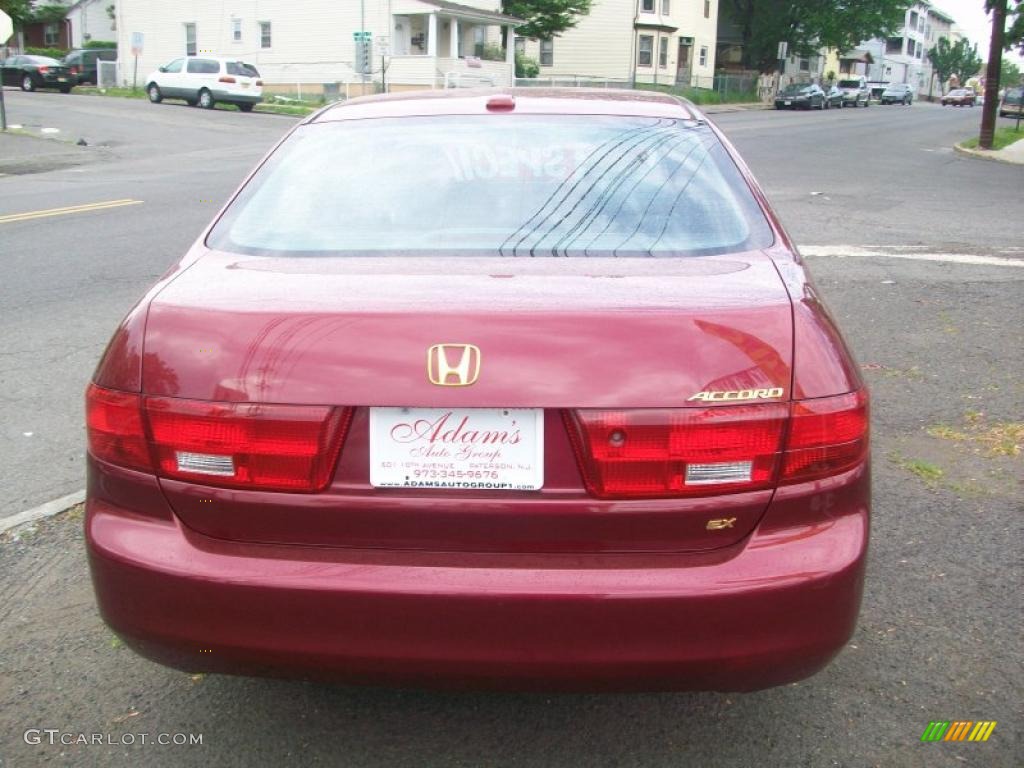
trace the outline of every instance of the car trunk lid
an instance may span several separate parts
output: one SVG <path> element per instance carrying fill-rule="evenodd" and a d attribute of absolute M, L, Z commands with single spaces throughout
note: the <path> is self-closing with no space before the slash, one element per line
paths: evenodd
<path fill-rule="evenodd" d="M 161 479 L 171 506 L 188 526 L 211 536 L 242 541 L 442 550 L 541 552 L 685 551 L 726 546 L 749 534 L 768 504 L 772 489 L 681 498 L 597 498 L 587 491 L 567 425 L 576 409 L 668 409 L 708 407 L 698 394 L 761 390 L 788 400 L 792 358 L 792 320 L 788 295 L 770 259 L 762 253 L 679 259 L 449 259 L 441 270 L 430 258 L 256 258 L 210 251 L 162 291 L 150 306 L 143 360 L 143 389 L 150 396 L 228 402 L 352 407 L 352 419 L 335 474 L 324 492 L 309 495 L 219 488 L 212 484 Z M 536 490 L 381 488 L 370 484 L 371 407 L 450 409 L 539 409 L 543 435 L 543 486 Z M 440 343 L 471 344 L 480 350 L 479 378 L 472 386 L 438 386 L 430 382 L 427 350 Z"/>

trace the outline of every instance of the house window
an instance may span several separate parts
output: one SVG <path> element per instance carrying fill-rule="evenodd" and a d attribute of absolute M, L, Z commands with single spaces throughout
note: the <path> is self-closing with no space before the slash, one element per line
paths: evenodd
<path fill-rule="evenodd" d="M 653 64 L 653 36 L 647 35 L 640 35 L 638 49 L 638 66 L 643 67 L 651 67 Z"/>
<path fill-rule="evenodd" d="M 47 46 L 56 46 L 59 44 L 60 32 L 60 25 L 57 23 L 46 23 L 44 26 L 44 44 Z"/>
<path fill-rule="evenodd" d="M 539 56 L 540 60 L 540 66 L 548 67 L 553 66 L 553 39 L 540 40 L 540 52 Z"/>
<path fill-rule="evenodd" d="M 663 36 L 659 40 L 659 68 L 667 68 L 668 44 L 668 38 Z"/>
<path fill-rule="evenodd" d="M 888 38 L 886 44 L 886 54 L 900 54 L 902 51 L 902 46 L 903 42 L 901 37 L 895 37 L 893 38 Z"/>
<path fill-rule="evenodd" d="M 709 19 L 710 15 L 711 4 L 710 0 L 704 0 L 704 18 Z"/>
<path fill-rule="evenodd" d="M 799 68 L 801 72 L 810 72 L 810 62 L 809 58 L 801 57 L 799 63 Z"/>
<path fill-rule="evenodd" d="M 271 48 L 272 43 L 271 28 L 271 22 L 268 21 L 259 23 L 260 35 L 260 47 L 266 49 Z"/>
<path fill-rule="evenodd" d="M 699 66 L 703 67 L 707 66 L 708 62 L 708 47 L 703 45 L 700 49 L 699 58 Z"/>
<path fill-rule="evenodd" d="M 653 13 L 655 9 L 655 0 L 642 0 L 641 8 L 643 12 L 648 12 Z"/>
<path fill-rule="evenodd" d="M 515 45 L 515 52 L 520 55 L 526 55 L 526 37 L 516 37 L 514 45 Z"/>
<path fill-rule="evenodd" d="M 196 23 L 184 23 L 185 33 L 185 56 L 195 56 L 197 53 L 197 42 Z"/>
<path fill-rule="evenodd" d="M 232 42 L 242 42 L 242 21 L 239 19 L 232 19 Z"/>
<path fill-rule="evenodd" d="M 473 27 L 474 41 L 474 56 L 478 58 L 483 58 L 484 48 L 486 40 L 486 32 L 485 28 L 481 26 Z"/>
<path fill-rule="evenodd" d="M 662 15 L 670 15 L 670 0 L 662 0 L 661 7 L 661 11 Z"/>

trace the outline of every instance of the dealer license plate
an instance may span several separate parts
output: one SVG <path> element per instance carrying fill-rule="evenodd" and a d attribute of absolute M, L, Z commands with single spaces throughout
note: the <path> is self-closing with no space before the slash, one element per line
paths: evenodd
<path fill-rule="evenodd" d="M 370 482 L 374 487 L 482 490 L 537 490 L 543 486 L 544 409 L 473 409 L 375 407 L 370 409 L 369 427 L 370 447 Z"/>

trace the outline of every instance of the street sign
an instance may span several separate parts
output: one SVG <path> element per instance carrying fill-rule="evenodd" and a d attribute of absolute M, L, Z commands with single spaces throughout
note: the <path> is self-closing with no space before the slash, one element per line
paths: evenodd
<path fill-rule="evenodd" d="M 0 12 L 0 44 L 4 43 L 13 35 L 13 25 L 11 17 L 1 9 Z"/>
<path fill-rule="evenodd" d="M 357 31 L 359 30 L 353 32 L 353 40 L 357 42 L 370 42 L 372 39 L 372 32 L 368 31 Z"/>
<path fill-rule="evenodd" d="M 140 32 L 133 32 L 131 36 L 131 55 L 137 57 L 142 55 L 144 44 L 144 34 Z"/>

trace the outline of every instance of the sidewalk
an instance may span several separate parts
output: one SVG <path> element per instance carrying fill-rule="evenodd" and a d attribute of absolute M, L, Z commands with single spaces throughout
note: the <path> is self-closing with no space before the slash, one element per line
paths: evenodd
<path fill-rule="evenodd" d="M 696 105 L 702 112 L 709 115 L 714 114 L 753 110 L 762 110 L 771 109 L 774 105 L 761 102 L 755 102 L 751 103 L 719 104 L 700 105 Z"/>
<path fill-rule="evenodd" d="M 0 132 L 0 176 L 34 174 L 90 163 L 97 159 L 99 148 L 80 146 L 65 141 L 50 139 L 10 130 L 6 132 Z"/>
<path fill-rule="evenodd" d="M 989 160 L 1013 164 L 1024 165 L 1024 139 L 1015 142 L 1000 150 L 990 150 L 972 149 L 964 147 L 959 144 L 954 144 L 954 150 L 960 153 Z"/>

